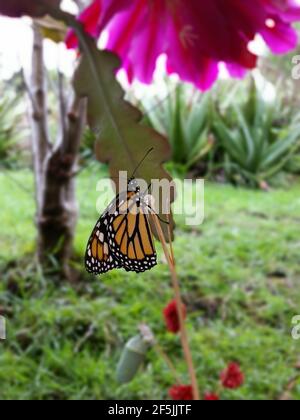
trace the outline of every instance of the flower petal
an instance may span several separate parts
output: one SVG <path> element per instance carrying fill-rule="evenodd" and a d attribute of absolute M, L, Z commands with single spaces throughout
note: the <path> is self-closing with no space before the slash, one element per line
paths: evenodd
<path fill-rule="evenodd" d="M 132 47 L 129 55 L 132 63 L 134 63 L 135 71 L 135 75 L 142 83 L 151 83 L 153 79 L 153 76 L 156 66 L 157 59 L 161 54 L 165 52 L 166 41 L 165 15 L 164 17 L 165 8 L 165 4 L 162 2 L 159 7 L 149 9 L 148 13 L 144 15 L 141 24 L 140 30 L 132 41 Z"/>
<path fill-rule="evenodd" d="M 299 2 L 296 0 L 262 0 L 266 9 L 269 13 L 279 15 L 282 20 L 289 23 L 293 22 L 298 21 L 300 20 L 300 11 Z"/>
<path fill-rule="evenodd" d="M 86 31 L 92 36 L 96 38 L 98 37 L 100 33 L 98 30 L 99 24 L 98 26 L 99 18 L 100 14 L 101 16 L 102 8 L 102 0 L 94 0 L 90 6 L 86 8 L 80 16 L 79 19 L 83 24 Z M 78 45 L 78 40 L 76 35 L 74 31 L 70 30 L 67 35 L 66 44 L 69 49 L 76 48 Z"/>
<path fill-rule="evenodd" d="M 226 63 L 226 68 L 230 76 L 233 78 L 241 79 L 244 78 L 247 72 L 247 69 L 237 64 L 233 63 Z"/>
<path fill-rule="evenodd" d="M 115 15 L 119 13 L 124 9 L 130 6 L 131 3 L 130 0 L 94 0 L 89 7 L 84 10 L 79 17 L 79 21 L 83 23 L 85 29 L 92 37 L 97 38 L 99 37 L 102 31 Z M 72 29 L 68 34 L 66 40 L 66 44 L 69 49 L 78 47 L 78 41 L 76 35 Z"/>
<path fill-rule="evenodd" d="M 296 31 L 288 24 L 276 18 L 271 21 L 275 24 L 268 28 L 267 26 L 261 31 L 261 35 L 262 35 L 265 41 L 271 49 L 273 53 L 278 54 L 286 53 L 296 48 L 298 41 L 298 37 Z"/>
<path fill-rule="evenodd" d="M 274 53 L 286 53 L 297 46 L 297 34 L 290 24 L 294 21 L 300 20 L 300 6 L 297 0 L 253 0 L 249 1 L 233 0 L 213 0 L 207 1 L 187 0 L 95 0 L 79 18 L 84 24 L 87 31 L 96 38 L 104 28 L 109 32 L 109 40 L 106 48 L 118 54 L 130 80 L 136 78 L 145 83 L 151 83 L 157 60 L 162 53 L 167 55 L 167 69 L 169 73 L 177 73 L 182 80 L 192 83 L 203 91 L 210 88 L 219 75 L 219 63 L 224 62 L 231 77 L 243 77 L 247 69 L 256 68 L 257 56 L 249 51 L 248 45 L 259 33 Z M 78 44 L 75 35 L 71 32 L 68 37 L 68 46 L 73 47 Z"/>

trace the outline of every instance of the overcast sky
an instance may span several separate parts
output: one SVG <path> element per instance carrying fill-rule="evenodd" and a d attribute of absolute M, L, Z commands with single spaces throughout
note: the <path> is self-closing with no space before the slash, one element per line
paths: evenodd
<path fill-rule="evenodd" d="M 0 17 L 0 79 L 9 78 L 16 71 L 20 69 L 21 64 L 27 72 L 30 67 L 31 56 L 32 48 L 32 38 L 31 21 L 29 18 L 15 19 Z M 72 74 L 73 63 L 74 59 L 74 52 L 66 50 L 63 44 L 57 45 L 50 41 L 45 40 L 45 58 L 46 64 L 49 69 L 56 69 L 58 64 L 62 70 L 68 74 Z M 76 13 L 77 9 L 71 0 L 64 0 L 63 5 L 66 10 Z"/>

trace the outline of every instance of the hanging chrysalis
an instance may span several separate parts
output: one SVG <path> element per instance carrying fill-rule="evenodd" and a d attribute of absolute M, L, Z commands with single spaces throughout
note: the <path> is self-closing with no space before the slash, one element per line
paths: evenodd
<path fill-rule="evenodd" d="M 134 378 L 142 364 L 144 363 L 145 359 L 147 353 L 152 344 L 152 337 L 145 335 L 143 329 L 145 329 L 145 326 L 140 326 L 141 334 L 134 337 L 129 340 L 125 346 L 123 351 L 119 362 L 117 368 L 117 379 L 119 383 L 123 384 L 128 383 Z"/>

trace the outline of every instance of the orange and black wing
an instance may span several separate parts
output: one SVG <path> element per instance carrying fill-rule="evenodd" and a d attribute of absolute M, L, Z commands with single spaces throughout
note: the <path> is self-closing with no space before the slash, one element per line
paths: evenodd
<path fill-rule="evenodd" d="M 107 234 L 109 241 L 109 245 L 115 258 L 126 271 L 133 271 L 139 273 L 150 269 L 157 265 L 157 257 L 152 234 L 145 205 L 137 194 L 128 191 L 126 201 L 120 201 L 113 218 L 111 218 Z"/>
<path fill-rule="evenodd" d="M 121 266 L 114 256 L 110 249 L 108 236 L 107 231 L 109 220 L 109 216 L 106 212 L 98 221 L 89 240 L 87 247 L 85 261 L 85 265 L 88 272 L 95 275 L 103 274 L 113 269 L 117 268 L 121 268 Z"/>

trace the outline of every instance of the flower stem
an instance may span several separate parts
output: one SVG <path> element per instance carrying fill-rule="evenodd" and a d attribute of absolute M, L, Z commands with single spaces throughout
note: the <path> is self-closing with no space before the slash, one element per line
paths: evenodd
<path fill-rule="evenodd" d="M 192 387 L 193 391 L 193 396 L 194 400 L 199 400 L 200 396 L 198 386 L 194 365 L 188 339 L 188 336 L 185 323 L 185 317 L 183 311 L 183 307 L 184 307 L 181 296 L 179 280 L 177 275 L 174 257 L 169 252 L 167 243 L 160 224 L 158 218 L 156 214 L 152 214 L 153 219 L 156 227 L 157 233 L 161 242 L 171 273 L 172 282 L 175 294 L 176 303 L 179 316 L 180 330 L 181 334 L 180 334 L 182 346 L 185 358 L 187 364 Z"/>

